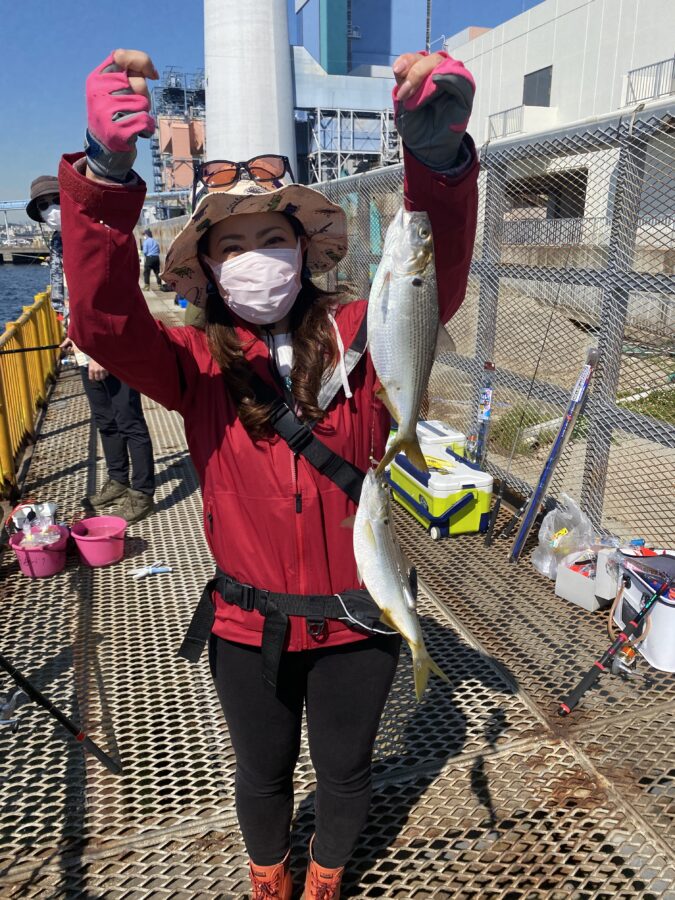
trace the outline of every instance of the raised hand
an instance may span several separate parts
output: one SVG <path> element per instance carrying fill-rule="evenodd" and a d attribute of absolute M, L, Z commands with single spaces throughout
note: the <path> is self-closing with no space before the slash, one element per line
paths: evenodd
<path fill-rule="evenodd" d="M 443 51 L 427 55 L 422 53 L 407 53 L 400 56 L 392 66 L 397 85 L 393 92 L 396 124 L 404 143 L 416 158 L 431 168 L 440 171 L 448 170 L 457 164 L 458 152 L 469 120 L 475 91 L 475 84 L 472 76 L 460 61 L 455 60 Z"/>
<path fill-rule="evenodd" d="M 85 147 L 90 177 L 97 177 L 122 183 L 127 179 L 136 156 L 136 141 L 138 137 L 150 137 L 154 133 L 155 123 L 150 111 L 151 105 L 147 79 L 158 79 L 158 74 L 150 57 L 142 51 L 118 49 L 99 65 L 87 78 L 86 89 L 88 126 Z"/>

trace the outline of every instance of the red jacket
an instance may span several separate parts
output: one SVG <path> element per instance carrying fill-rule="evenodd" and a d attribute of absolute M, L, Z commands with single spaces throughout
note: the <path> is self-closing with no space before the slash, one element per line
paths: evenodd
<path fill-rule="evenodd" d="M 72 166 L 81 154 L 63 157 L 59 171 L 65 270 L 70 290 L 71 336 L 77 345 L 120 379 L 183 417 L 188 448 L 202 488 L 204 529 L 213 557 L 222 570 L 242 582 L 277 592 L 325 595 L 360 587 L 352 547 L 353 531 L 342 523 L 355 513 L 355 507 L 342 490 L 301 457 L 297 458 L 281 438 L 253 443 L 238 418 L 220 372 L 208 350 L 204 332 L 192 327 L 169 328 L 152 318 L 140 289 L 138 254 L 132 231 L 138 220 L 146 190 L 142 182 L 132 187 L 103 184 L 86 178 Z M 436 174 L 406 154 L 406 206 L 429 212 L 434 235 L 441 318 L 447 322 L 464 298 L 475 232 L 477 201 L 477 162 L 455 179 Z M 367 352 L 350 375 L 351 401 L 340 390 L 315 432 L 329 447 L 365 471 L 372 452 L 376 458 L 383 454 L 390 418 L 374 394 L 376 375 Z M 214 632 L 221 637 L 251 645 L 261 645 L 263 617 L 226 604 L 217 596 Z M 362 636 L 333 620 L 319 645 L 308 633 L 304 619 L 292 618 L 286 645 L 290 651 L 360 640 Z M 238 327 L 252 369 L 269 382 L 269 353 L 254 327 Z M 338 309 L 337 322 L 346 348 L 352 343 L 366 310 L 366 301 L 355 301 Z M 202 587 L 195 585 L 195 603 Z"/>

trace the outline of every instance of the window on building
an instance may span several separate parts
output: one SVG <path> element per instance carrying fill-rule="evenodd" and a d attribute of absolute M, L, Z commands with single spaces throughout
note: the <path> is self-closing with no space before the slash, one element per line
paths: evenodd
<path fill-rule="evenodd" d="M 530 106 L 549 107 L 550 103 L 552 72 L 552 65 L 528 74 L 524 76 L 523 105 Z"/>

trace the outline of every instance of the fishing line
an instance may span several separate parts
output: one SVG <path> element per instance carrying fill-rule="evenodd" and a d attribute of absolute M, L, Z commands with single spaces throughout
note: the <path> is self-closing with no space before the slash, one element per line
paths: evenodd
<path fill-rule="evenodd" d="M 357 627 L 370 633 L 389 636 L 395 633 L 391 630 L 383 631 L 372 626 L 368 626 L 353 617 L 348 610 L 340 594 L 333 595 L 338 599 L 345 613 L 345 617 L 340 617 L 339 621 L 345 621 Z"/>

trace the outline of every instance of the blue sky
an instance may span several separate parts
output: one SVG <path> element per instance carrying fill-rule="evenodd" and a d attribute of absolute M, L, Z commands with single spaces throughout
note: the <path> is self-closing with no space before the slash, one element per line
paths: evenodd
<path fill-rule="evenodd" d="M 197 0 L 158 0 L 146 4 L 140 0 L 93 0 L 0 0 L 0 34 L 2 38 L 2 64 L 0 70 L 0 96 L 2 104 L 2 124 L 0 128 L 0 200 L 12 200 L 27 197 L 30 181 L 39 174 L 55 173 L 61 153 L 77 151 L 82 145 L 85 122 L 84 84 L 87 73 L 115 47 L 133 47 L 149 51 L 160 73 L 169 64 L 191 71 L 203 67 L 203 29 L 202 4 Z M 537 4 L 541 0 L 434 0 L 434 20 L 440 7 L 447 6 L 447 20 L 442 30 L 449 36 L 469 25 L 494 26 Z M 149 151 L 144 141 L 136 167 L 147 181 L 150 175 Z"/>

